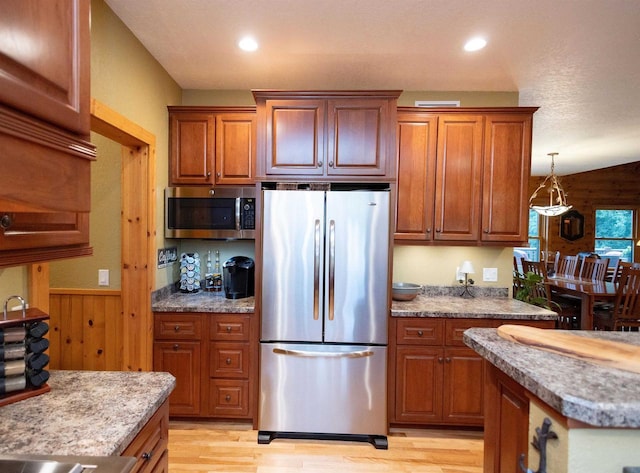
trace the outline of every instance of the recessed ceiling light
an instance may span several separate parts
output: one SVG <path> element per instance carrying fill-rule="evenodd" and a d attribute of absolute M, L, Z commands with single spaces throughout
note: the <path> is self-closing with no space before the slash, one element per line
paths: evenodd
<path fill-rule="evenodd" d="M 258 44 L 255 39 L 254 39 L 250 37 L 244 37 L 239 41 L 238 45 L 242 50 L 252 52 L 250 51 L 254 51 L 258 49 Z"/>
<path fill-rule="evenodd" d="M 487 44 L 486 40 L 480 37 L 476 37 L 471 39 L 464 45 L 464 50 L 470 52 L 477 51 L 484 48 Z"/>

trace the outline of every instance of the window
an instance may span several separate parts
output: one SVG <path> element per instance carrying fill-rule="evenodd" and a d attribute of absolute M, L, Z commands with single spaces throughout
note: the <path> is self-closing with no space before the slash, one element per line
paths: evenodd
<path fill-rule="evenodd" d="M 621 261 L 625 261 L 629 262 L 633 261 L 633 253 L 635 212 L 631 209 L 596 209 L 595 214 L 595 246 L 594 250 L 598 255 L 612 259 L 618 258 Z"/>
<path fill-rule="evenodd" d="M 529 222 L 528 247 L 518 247 L 514 248 L 514 256 L 518 257 L 519 256 L 524 258 L 529 261 L 540 261 L 540 230 L 539 221 L 540 223 L 539 215 L 535 210 L 529 209 Z"/>

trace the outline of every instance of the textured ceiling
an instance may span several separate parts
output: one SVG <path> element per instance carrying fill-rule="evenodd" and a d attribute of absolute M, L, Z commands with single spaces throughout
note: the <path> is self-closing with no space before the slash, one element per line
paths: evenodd
<path fill-rule="evenodd" d="M 561 175 L 640 160 L 640 0 L 104 0 L 183 89 L 399 89 L 409 91 L 519 91 L 520 106 L 539 106 L 534 119 L 532 175 L 547 175 L 550 165 L 549 152 L 559 152 L 555 170 Z M 463 42 L 472 35 L 484 35 L 488 41 L 486 49 L 472 54 L 462 51 Z M 262 46 L 255 53 L 243 53 L 235 45 L 243 34 L 252 34 Z"/>

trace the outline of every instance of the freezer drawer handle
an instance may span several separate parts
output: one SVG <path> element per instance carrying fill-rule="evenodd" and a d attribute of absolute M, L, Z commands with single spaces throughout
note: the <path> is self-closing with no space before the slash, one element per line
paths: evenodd
<path fill-rule="evenodd" d="M 319 320 L 319 295 L 320 273 L 320 220 L 316 218 L 315 222 L 314 245 L 314 292 L 313 315 L 314 320 Z"/>
<path fill-rule="evenodd" d="M 360 358 L 373 356 L 374 352 L 369 350 L 353 352 L 316 352 L 310 351 L 290 350 L 278 348 L 274 348 L 273 353 L 282 355 L 286 355 L 302 357 L 308 357 L 347 358 Z"/>

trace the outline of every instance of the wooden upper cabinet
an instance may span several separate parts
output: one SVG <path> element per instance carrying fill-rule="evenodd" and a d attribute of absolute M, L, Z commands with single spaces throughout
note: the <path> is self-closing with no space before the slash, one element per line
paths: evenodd
<path fill-rule="evenodd" d="M 395 239 L 403 240 L 428 240 L 432 238 L 433 230 L 433 219 L 435 184 L 435 175 L 438 116 L 434 115 L 421 113 L 402 113 L 398 113 L 397 138 L 398 149 L 397 156 L 397 167 L 398 171 L 397 184 L 397 210 Z"/>
<path fill-rule="evenodd" d="M 486 116 L 485 124 L 485 138 L 482 209 L 482 241 L 503 242 L 526 241 L 528 237 L 528 184 L 530 172 L 532 121 L 531 114 L 506 114 Z"/>
<path fill-rule="evenodd" d="M 0 189 L 0 267 L 11 266 L 91 254 L 89 231 L 89 214 L 91 209 L 90 180 L 90 166 L 96 155 L 95 146 L 88 141 L 90 133 L 89 87 L 90 73 L 90 0 L 8 0 L 0 2 L 0 27 L 2 34 L 0 45 L 0 143 L 3 183 Z"/>
<path fill-rule="evenodd" d="M 322 175 L 324 171 L 324 164 L 323 160 L 325 143 L 324 132 L 324 121 L 326 106 L 326 100 L 267 100 L 265 105 L 266 117 L 266 143 L 267 155 L 264 161 L 264 170 L 267 175 Z"/>
<path fill-rule="evenodd" d="M 216 115 L 216 131 L 215 166 L 216 171 L 215 184 L 252 185 L 254 182 L 256 147 L 256 118 L 255 113 L 228 113 Z"/>
<path fill-rule="evenodd" d="M 436 174 L 434 239 L 444 241 L 471 241 L 478 240 L 479 232 L 482 156 L 483 117 L 476 115 L 439 116 L 438 143 Z"/>
<path fill-rule="evenodd" d="M 531 154 L 532 116 L 536 108 L 500 108 L 446 110 L 442 109 L 421 110 L 407 107 L 399 109 L 397 126 L 398 144 L 397 153 L 398 167 L 396 240 L 408 240 L 428 243 L 439 242 L 460 242 L 466 244 L 518 244 L 527 241 L 528 227 L 527 196 Z"/>
<path fill-rule="evenodd" d="M 395 178 L 395 161 L 392 157 L 395 146 L 396 104 L 399 91 L 352 91 L 336 92 L 254 91 L 257 105 L 258 121 L 258 162 L 256 168 L 257 177 L 263 180 L 290 179 L 325 180 L 343 180 L 347 179 L 366 180 L 387 180 Z"/>
<path fill-rule="evenodd" d="M 0 101 L 18 110 L 88 138 L 90 131 L 89 99 L 90 95 L 90 61 L 89 22 L 90 0 L 3 0 L 0 4 L 0 22 L 3 31 L 0 51 Z"/>
<path fill-rule="evenodd" d="M 236 107 L 197 107 L 182 106 L 169 108 L 170 141 L 169 184 L 173 186 L 192 185 L 254 185 L 256 143 L 256 117 L 254 108 Z"/>

